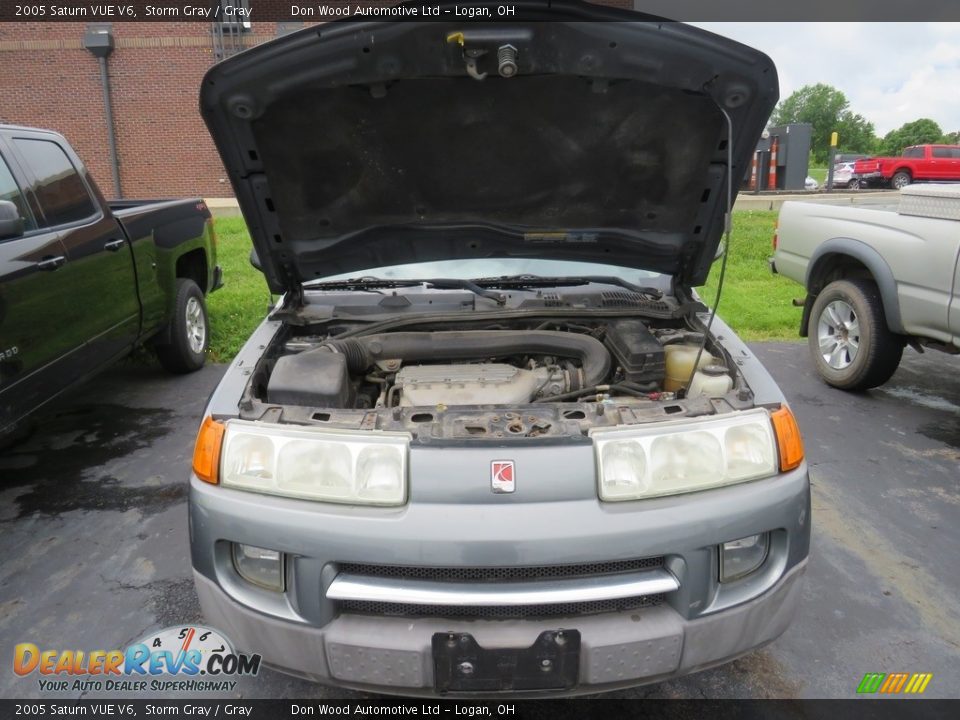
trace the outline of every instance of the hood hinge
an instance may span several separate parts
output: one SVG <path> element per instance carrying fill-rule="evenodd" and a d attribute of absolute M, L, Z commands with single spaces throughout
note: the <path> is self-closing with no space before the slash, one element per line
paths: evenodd
<path fill-rule="evenodd" d="M 298 309 L 304 307 L 304 292 L 302 283 L 298 282 L 287 290 L 284 297 L 283 309 Z"/>

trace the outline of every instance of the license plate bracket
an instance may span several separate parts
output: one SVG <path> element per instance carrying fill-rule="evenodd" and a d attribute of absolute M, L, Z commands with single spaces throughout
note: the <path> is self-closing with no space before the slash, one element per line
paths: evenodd
<path fill-rule="evenodd" d="M 570 689 L 578 684 L 581 637 L 578 630 L 543 631 L 529 648 L 482 648 L 469 632 L 435 633 L 432 637 L 435 684 L 437 692 L 487 692 L 533 690 Z"/>

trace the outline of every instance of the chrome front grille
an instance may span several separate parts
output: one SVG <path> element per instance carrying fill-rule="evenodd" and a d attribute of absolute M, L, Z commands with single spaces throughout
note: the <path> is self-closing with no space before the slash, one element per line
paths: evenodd
<path fill-rule="evenodd" d="M 663 603 L 665 594 L 679 588 L 678 580 L 665 568 L 662 556 L 622 561 L 544 566 L 510 567 L 447 567 L 439 568 L 341 563 L 339 573 L 327 589 L 327 597 L 336 601 L 341 612 L 404 617 L 523 619 L 572 616 L 627 611 Z"/>

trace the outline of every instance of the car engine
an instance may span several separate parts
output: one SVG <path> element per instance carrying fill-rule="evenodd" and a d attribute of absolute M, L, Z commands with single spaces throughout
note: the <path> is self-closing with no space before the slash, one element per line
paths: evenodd
<path fill-rule="evenodd" d="M 535 367 L 531 369 L 520 368 L 504 363 L 463 363 L 465 364 L 413 365 L 404 367 L 396 374 L 395 387 L 399 388 L 399 406 L 471 405 L 528 403 L 536 399 L 559 394 L 571 386 L 571 372 L 579 374 L 577 369 L 565 370 L 556 365 Z"/>
<path fill-rule="evenodd" d="M 669 328 L 650 328 L 641 320 L 626 319 L 588 326 L 557 325 L 563 329 L 543 329 L 543 325 L 528 329 L 440 330 L 417 332 L 348 333 L 337 336 L 299 337 L 289 340 L 270 368 L 263 399 L 269 403 L 327 408 L 399 408 L 449 406 L 511 405 L 558 401 L 573 401 L 600 395 L 635 397 L 663 391 L 669 379 L 666 347 L 698 348 L 704 336 Z M 717 360 L 706 350 L 704 360 Z"/>
<path fill-rule="evenodd" d="M 252 373 L 240 406 L 241 418 L 358 429 L 404 430 L 427 442 L 429 438 L 567 436 L 586 433 L 592 428 L 714 411 L 725 403 L 735 408 L 751 406 L 749 393 L 743 393 L 733 361 L 717 344 L 679 322 L 626 317 L 601 320 L 537 319 L 480 324 L 452 329 L 440 321 L 414 330 L 409 323 L 395 330 L 381 326 L 373 333 L 360 323 L 288 327 L 275 338 Z"/>

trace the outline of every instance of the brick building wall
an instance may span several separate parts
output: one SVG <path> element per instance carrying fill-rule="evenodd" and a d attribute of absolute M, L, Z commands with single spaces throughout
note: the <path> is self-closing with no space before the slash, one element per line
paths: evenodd
<path fill-rule="evenodd" d="M 108 61 L 122 191 L 126 198 L 152 198 L 185 196 L 230 197 L 233 191 L 198 110 L 198 93 L 203 74 L 214 62 L 214 45 L 209 22 L 116 22 L 112 25 L 115 47 Z M 0 123 L 45 127 L 63 133 L 76 149 L 107 197 L 120 195 L 113 182 L 98 60 L 81 45 L 87 22 L 0 22 Z M 278 23 L 257 22 L 255 17 L 243 42 L 252 45 L 277 37 Z M 632 0 L 598 0 L 601 4 L 631 8 Z"/>
<path fill-rule="evenodd" d="M 198 92 L 203 74 L 214 62 L 210 24 L 194 22 L 113 23 L 115 48 L 108 60 L 122 190 L 125 197 L 226 196 L 232 195 L 224 170 L 198 111 Z M 52 128 L 67 136 L 107 196 L 119 195 L 113 186 L 98 60 L 81 45 L 86 23 L 63 22 L 57 23 L 0 23 L 0 122 Z"/>

